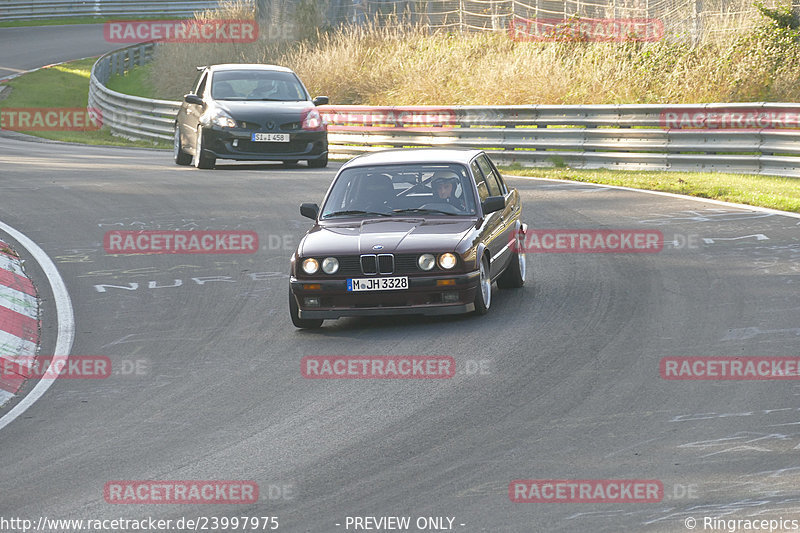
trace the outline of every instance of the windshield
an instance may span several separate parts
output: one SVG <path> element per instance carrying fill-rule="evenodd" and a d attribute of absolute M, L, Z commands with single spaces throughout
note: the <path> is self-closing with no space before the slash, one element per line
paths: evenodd
<path fill-rule="evenodd" d="M 305 101 L 309 100 L 308 94 L 294 73 L 288 72 L 257 70 L 234 70 L 214 72 L 211 93 L 213 99 L 222 100 L 291 101 Z"/>
<path fill-rule="evenodd" d="M 351 216 L 406 216 L 410 214 L 439 215 L 476 215 L 476 205 L 469 175 L 465 167 L 457 164 L 405 164 L 365 167 L 356 167 L 344 170 L 334 183 L 322 210 L 321 219 Z"/>

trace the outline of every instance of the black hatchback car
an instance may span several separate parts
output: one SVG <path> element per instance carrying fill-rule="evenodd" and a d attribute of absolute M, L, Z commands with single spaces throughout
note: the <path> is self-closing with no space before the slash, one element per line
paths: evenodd
<path fill-rule="evenodd" d="M 201 72 L 193 92 L 185 95 L 175 121 L 174 144 L 174 159 L 177 165 L 193 165 L 198 168 L 213 168 L 217 159 L 227 159 L 245 161 L 281 161 L 289 167 L 304 159 L 310 167 L 323 168 L 328 162 L 327 126 L 316 106 L 329 103 L 326 95 L 312 99 L 297 75 L 288 68 L 270 65 L 248 64 L 225 64 L 198 68 Z"/>
<path fill-rule="evenodd" d="M 523 287 L 526 274 L 526 261 L 523 246 L 527 226 L 521 221 L 522 205 L 518 191 L 508 188 L 487 154 L 478 150 L 444 149 L 385 150 L 360 156 L 342 166 L 330 187 L 321 207 L 307 202 L 300 207 L 300 214 L 314 220 L 314 225 L 302 239 L 291 259 L 289 307 L 293 325 L 302 328 L 317 328 L 327 319 L 350 316 L 417 314 L 422 315 L 445 315 L 471 312 L 486 313 L 491 305 L 493 281 L 501 288 Z"/>

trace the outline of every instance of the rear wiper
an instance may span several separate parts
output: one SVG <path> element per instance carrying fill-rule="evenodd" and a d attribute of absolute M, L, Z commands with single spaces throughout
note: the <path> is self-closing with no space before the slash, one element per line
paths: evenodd
<path fill-rule="evenodd" d="M 407 213 L 411 212 L 430 213 L 442 214 L 446 215 L 455 216 L 459 216 L 459 213 L 454 213 L 440 210 L 436 209 L 424 208 L 409 208 L 405 209 L 396 209 L 392 211 L 395 213 Z"/>
<path fill-rule="evenodd" d="M 381 212 L 368 211 L 362 210 L 345 210 L 341 211 L 337 211 L 323 215 L 322 219 L 336 216 L 357 215 L 369 215 L 390 216 L 390 214 Z"/>

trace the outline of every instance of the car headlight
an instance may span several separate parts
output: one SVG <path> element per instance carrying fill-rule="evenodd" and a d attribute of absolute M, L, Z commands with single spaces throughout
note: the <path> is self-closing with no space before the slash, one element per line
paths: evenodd
<path fill-rule="evenodd" d="M 326 124 L 318 110 L 312 108 L 308 110 L 304 111 L 302 118 L 302 129 L 310 131 L 321 131 L 326 129 Z"/>
<path fill-rule="evenodd" d="M 319 268 L 319 264 L 317 260 L 313 258 L 308 258 L 303 261 L 302 265 L 303 271 L 307 274 L 311 275 L 317 272 Z"/>
<path fill-rule="evenodd" d="M 426 271 L 430 271 L 434 267 L 436 262 L 435 257 L 431 254 L 421 254 L 418 259 L 418 265 L 422 270 Z"/>
<path fill-rule="evenodd" d="M 457 257 L 452 253 L 445 253 L 439 256 L 439 263 L 440 267 L 446 270 L 449 270 L 455 267 L 457 263 Z"/>
<path fill-rule="evenodd" d="M 235 128 L 237 124 L 233 118 L 224 111 L 217 109 L 217 110 L 204 113 L 200 118 L 201 124 L 208 125 L 213 125 L 224 128 Z"/>
<path fill-rule="evenodd" d="M 333 274 L 337 272 L 339 268 L 339 263 L 337 259 L 333 257 L 328 257 L 323 260 L 322 265 L 322 269 L 325 273 L 329 274 Z"/>

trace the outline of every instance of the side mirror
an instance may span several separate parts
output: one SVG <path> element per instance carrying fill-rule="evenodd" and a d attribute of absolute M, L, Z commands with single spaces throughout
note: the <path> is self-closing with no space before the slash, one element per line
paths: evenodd
<path fill-rule="evenodd" d="M 319 206 L 315 203 L 302 203 L 300 207 L 300 214 L 305 217 L 316 220 L 319 214 Z"/>
<path fill-rule="evenodd" d="M 491 196 L 482 202 L 482 210 L 485 215 L 501 210 L 505 208 L 505 196 Z"/>
<path fill-rule="evenodd" d="M 328 105 L 329 103 L 329 97 L 327 96 L 318 96 L 314 98 L 313 97 L 312 103 L 316 106 L 324 105 Z"/>
<path fill-rule="evenodd" d="M 190 104 L 201 105 L 203 105 L 203 101 L 201 97 L 195 94 L 188 94 L 184 95 L 184 101 Z"/>

